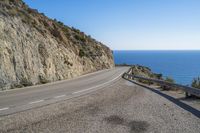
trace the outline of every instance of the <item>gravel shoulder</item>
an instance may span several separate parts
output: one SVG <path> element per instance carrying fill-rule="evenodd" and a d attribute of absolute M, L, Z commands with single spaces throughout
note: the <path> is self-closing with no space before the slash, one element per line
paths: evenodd
<path fill-rule="evenodd" d="M 200 99 L 198 98 L 187 98 L 185 97 L 185 93 L 182 91 L 162 91 L 162 92 L 175 98 L 188 105 L 189 105 L 194 108 L 200 110 Z"/>
<path fill-rule="evenodd" d="M 145 88 L 141 87 L 123 79 L 121 79 L 113 84 L 95 92 L 81 96 L 82 97 L 75 98 L 46 106 L 39 108 L 29 110 L 8 116 L 0 117 L 0 132 L 43 132 L 51 132 L 56 133 L 54 132 L 87 133 L 106 133 L 110 132 L 119 133 L 135 133 L 148 132 L 169 133 L 173 132 L 190 133 L 195 133 L 200 131 L 200 119 L 184 109 L 171 102 L 165 98 Z"/>

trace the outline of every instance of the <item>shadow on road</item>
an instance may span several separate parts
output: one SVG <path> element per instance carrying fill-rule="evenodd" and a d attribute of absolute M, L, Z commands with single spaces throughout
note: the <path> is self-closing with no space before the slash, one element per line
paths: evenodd
<path fill-rule="evenodd" d="M 188 105 L 173 97 L 163 93 L 158 90 L 156 90 L 150 87 L 148 87 L 144 85 L 138 83 L 134 81 L 127 79 L 124 78 L 124 79 L 129 81 L 135 84 L 145 88 L 163 97 L 167 99 L 180 107 L 185 110 L 191 113 L 197 117 L 200 118 L 200 111 L 194 108 L 189 105 Z"/>

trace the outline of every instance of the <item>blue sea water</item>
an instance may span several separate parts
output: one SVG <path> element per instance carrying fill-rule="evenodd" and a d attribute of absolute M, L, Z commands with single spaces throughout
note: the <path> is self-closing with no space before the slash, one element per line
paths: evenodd
<path fill-rule="evenodd" d="M 200 76 L 200 51 L 114 51 L 114 58 L 115 64 L 121 64 L 125 63 L 130 65 L 137 64 L 149 67 L 154 72 L 158 73 L 162 73 L 164 77 L 168 76 L 174 78 L 177 83 L 185 85 L 190 85 L 193 79 L 194 78 Z"/>

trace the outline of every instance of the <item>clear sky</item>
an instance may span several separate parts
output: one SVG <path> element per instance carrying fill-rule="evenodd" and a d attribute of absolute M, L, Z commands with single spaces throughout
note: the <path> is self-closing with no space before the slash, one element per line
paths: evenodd
<path fill-rule="evenodd" d="M 200 0 L 23 0 L 32 8 L 38 9 L 39 12 L 42 12 L 49 17 L 54 18 L 63 22 L 67 25 L 77 28 L 101 42 L 102 42 L 114 50 L 192 50 L 200 50 Z"/>

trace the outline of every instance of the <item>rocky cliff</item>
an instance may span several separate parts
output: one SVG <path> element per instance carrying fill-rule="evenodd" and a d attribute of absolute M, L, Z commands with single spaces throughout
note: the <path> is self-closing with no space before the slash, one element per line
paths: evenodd
<path fill-rule="evenodd" d="M 132 70 L 132 73 L 131 74 L 140 76 L 148 78 L 158 79 L 162 79 L 162 74 L 159 74 L 152 71 L 149 67 L 138 65 L 133 65 L 131 66 Z"/>
<path fill-rule="evenodd" d="M 78 30 L 77 29 L 66 26 L 61 22 L 47 18 L 44 14 L 38 13 L 38 11 L 30 8 L 21 0 L 1 0 L 0 3 L 0 90 L 33 85 L 66 79 L 74 77 L 87 73 L 95 71 L 102 69 L 110 68 L 114 67 L 113 57 L 110 49 L 101 43 L 93 39 L 89 36 Z"/>

